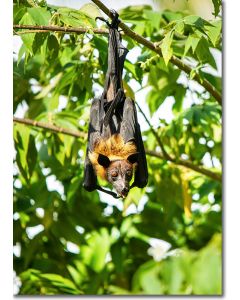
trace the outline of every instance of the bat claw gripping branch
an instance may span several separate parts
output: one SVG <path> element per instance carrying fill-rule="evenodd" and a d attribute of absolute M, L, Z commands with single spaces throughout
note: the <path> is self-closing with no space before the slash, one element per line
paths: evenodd
<path fill-rule="evenodd" d="M 119 17 L 119 14 L 113 9 L 111 9 L 110 12 L 110 16 L 112 20 L 111 24 L 105 19 L 101 17 L 96 17 L 95 20 L 99 20 L 98 19 L 104 22 L 109 28 L 118 29 L 118 26 L 121 21 L 118 17 Z"/>

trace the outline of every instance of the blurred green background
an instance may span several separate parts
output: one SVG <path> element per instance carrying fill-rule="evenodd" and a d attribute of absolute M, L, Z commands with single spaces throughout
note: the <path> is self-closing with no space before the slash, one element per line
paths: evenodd
<path fill-rule="evenodd" d="M 14 116 L 23 119 L 29 119 L 82 133 L 82 139 L 20 123 L 16 120 L 14 126 L 15 155 L 14 160 L 14 259 L 15 293 L 33 295 L 81 294 L 100 295 L 220 295 L 222 291 L 222 240 L 221 163 L 222 159 L 221 132 L 221 106 L 211 94 L 200 85 L 205 79 L 221 93 L 221 58 L 222 40 L 221 1 L 196 1 L 134 1 L 120 1 L 103 1 L 108 7 L 118 9 L 122 21 L 130 26 L 132 30 L 158 45 L 164 53 L 162 57 L 123 34 L 123 42 L 129 50 L 123 74 L 124 87 L 127 95 L 136 100 L 138 107 L 138 116 L 147 153 L 149 182 L 145 189 L 133 189 L 125 200 L 117 200 L 99 192 L 88 193 L 82 187 L 83 173 L 89 112 L 92 98 L 101 94 L 107 67 L 107 35 L 94 34 L 92 28 L 100 27 L 105 28 L 103 23 L 95 21 L 95 17 L 103 14 L 96 6 L 86 1 L 74 1 L 54 1 L 14 0 L 14 25 L 54 25 L 66 28 L 83 27 L 89 29 L 86 34 L 65 33 L 14 28 L 13 76 L 14 80 Z M 170 61 L 174 55 L 190 66 L 192 70 L 188 76 Z M 172 160 L 164 156 L 162 144 Z M 196 74 L 200 75 L 200 84 L 193 79 Z"/>

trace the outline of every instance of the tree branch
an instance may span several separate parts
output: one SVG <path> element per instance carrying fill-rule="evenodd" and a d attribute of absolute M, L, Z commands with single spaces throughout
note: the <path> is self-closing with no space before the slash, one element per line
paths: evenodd
<path fill-rule="evenodd" d="M 180 165 L 186 167 L 204 175 L 205 175 L 217 181 L 220 181 L 221 183 L 222 179 L 221 174 L 211 171 L 203 167 L 195 165 L 191 162 L 186 160 L 180 159 L 176 159 L 170 158 L 172 159 L 168 160 L 177 165 Z M 165 159 L 164 155 L 162 153 L 155 151 L 150 150 L 146 150 L 146 154 L 162 159 Z"/>
<path fill-rule="evenodd" d="M 75 33 L 79 34 L 95 32 L 93 33 L 97 34 L 108 34 L 108 30 L 106 29 L 91 28 L 91 29 L 79 27 L 78 28 L 74 27 L 66 27 L 56 26 L 48 25 L 50 26 L 36 25 L 13 25 L 13 29 L 27 29 L 30 31 L 18 31 L 15 33 L 20 34 L 32 33 L 43 32 L 56 32 L 71 33 Z"/>
<path fill-rule="evenodd" d="M 49 130 L 56 133 L 60 133 L 64 134 L 78 138 L 81 138 L 86 139 L 87 135 L 86 133 L 69 129 L 56 126 L 52 124 L 47 123 L 33 120 L 32 119 L 22 118 L 13 117 L 14 124 L 15 123 L 19 123 L 36 127 Z"/>
<path fill-rule="evenodd" d="M 141 44 L 145 46 L 161 56 L 162 56 L 162 53 L 160 48 L 153 43 L 149 41 L 143 37 L 134 32 L 126 25 L 122 22 L 120 22 L 119 27 L 123 30 L 125 34 Z M 217 100 L 220 105 L 222 104 L 222 99 L 221 94 L 210 82 L 205 79 L 201 79 L 199 75 L 195 74 L 193 78 L 196 81 L 201 85 Z M 190 75 L 191 71 L 192 71 L 191 67 L 187 65 L 182 61 L 173 55 L 170 61 L 171 63 L 175 65 L 181 70 Z M 105 14 L 111 18 L 113 16 L 112 15 L 109 9 L 99 0 L 92 0 Z"/>
<path fill-rule="evenodd" d="M 86 139 L 87 135 L 85 132 L 75 131 L 69 129 L 56 126 L 48 123 L 37 121 L 30 119 L 13 117 L 13 122 L 15 123 L 19 123 L 44 129 L 49 130 L 55 133 L 60 133 L 64 134 L 78 138 L 82 138 Z M 213 179 L 221 182 L 221 175 L 217 173 L 211 171 L 203 167 L 197 166 L 188 161 L 180 159 L 176 160 L 172 158 L 169 158 L 171 159 L 167 159 L 176 165 L 181 165 L 207 176 Z M 146 150 L 146 154 L 152 156 L 162 159 L 162 160 L 166 160 L 166 158 L 162 153 L 155 151 L 150 150 Z"/>
<path fill-rule="evenodd" d="M 95 28 L 89 29 L 85 28 L 67 27 L 53 26 L 51 25 L 47 26 L 39 25 L 13 25 L 13 29 L 29 29 L 26 31 L 15 31 L 15 33 L 19 35 L 24 34 L 30 33 L 51 32 L 74 33 L 81 34 L 94 32 L 96 34 L 108 34 L 108 30 Z M 162 57 L 162 53 L 160 48 L 153 43 L 147 40 L 143 37 L 134 32 L 127 26 L 122 22 L 118 25 L 123 30 L 125 34 L 146 47 L 158 54 Z M 222 104 L 222 100 L 221 95 L 217 89 L 208 81 L 205 79 L 203 79 L 196 73 L 193 78 L 196 81 L 201 85 L 217 100 L 220 105 Z M 170 62 L 189 75 L 192 70 L 192 68 L 176 57 L 172 55 Z M 97 0 L 92 0 L 95 4 L 99 6 L 106 14 L 111 16 L 110 12 L 106 6 Z"/>

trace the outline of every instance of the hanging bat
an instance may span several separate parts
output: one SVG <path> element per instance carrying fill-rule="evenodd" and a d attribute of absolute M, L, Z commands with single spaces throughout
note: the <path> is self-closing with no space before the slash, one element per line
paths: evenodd
<path fill-rule="evenodd" d="M 125 96 L 122 86 L 122 74 L 124 61 L 128 51 L 121 43 L 121 37 L 118 28 L 119 21 L 117 13 L 112 10 L 113 19 L 111 24 L 106 22 L 109 28 L 108 67 L 103 94 L 100 98 L 95 98 L 92 103 L 90 113 L 90 118 L 88 134 L 88 141 L 84 172 L 84 181 L 83 185 L 86 190 L 91 191 L 97 189 L 108 193 L 116 197 L 126 197 L 131 187 L 136 187 L 142 188 L 147 185 L 148 175 L 146 157 L 142 139 L 140 127 L 138 123 L 135 104 L 133 100 Z M 105 190 L 97 184 L 97 177 L 107 180 L 113 187 L 116 190 L 117 194 Z M 130 188 L 130 182 L 134 175 L 134 180 Z"/>

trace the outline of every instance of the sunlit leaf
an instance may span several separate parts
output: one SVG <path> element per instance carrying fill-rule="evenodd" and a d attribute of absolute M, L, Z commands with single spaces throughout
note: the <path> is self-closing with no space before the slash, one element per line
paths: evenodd
<path fill-rule="evenodd" d="M 173 31 L 171 31 L 167 33 L 164 38 L 161 45 L 162 54 L 166 65 L 167 65 L 169 61 L 172 56 L 173 52 L 171 45 L 173 38 Z"/>
<path fill-rule="evenodd" d="M 50 12 L 43 8 L 28 8 L 27 10 L 30 15 L 36 24 L 41 25 L 48 25 L 49 21 L 51 17 L 51 16 Z"/>
<path fill-rule="evenodd" d="M 101 17 L 102 15 L 100 10 L 95 4 L 91 3 L 86 3 L 88 4 L 84 4 L 80 9 L 80 11 L 94 20 L 95 20 L 96 17 Z"/>
<path fill-rule="evenodd" d="M 30 33 L 28 34 L 23 34 L 21 37 L 22 40 L 24 44 L 31 54 L 32 52 L 32 47 L 35 35 L 35 33 Z M 28 25 L 36 25 L 36 23 L 28 11 L 27 11 L 21 19 L 19 23 L 19 24 Z"/>
<path fill-rule="evenodd" d="M 200 40 L 199 37 L 193 35 L 189 35 L 186 41 L 185 46 L 184 53 L 184 57 L 188 52 L 190 48 L 191 48 L 193 52 L 194 53 Z"/>

